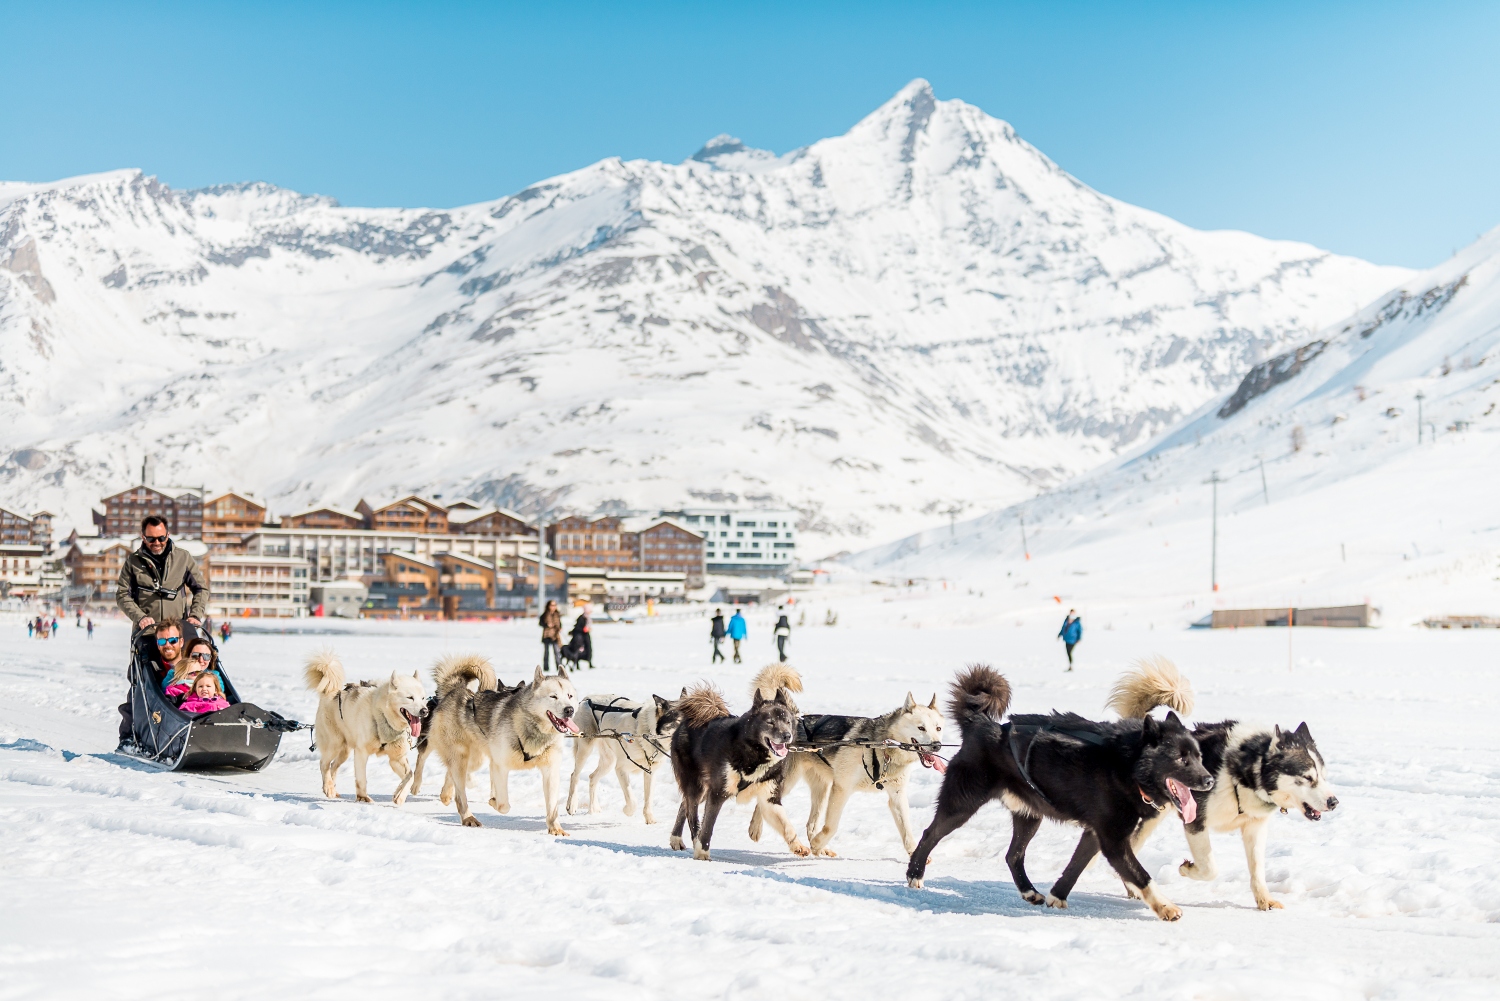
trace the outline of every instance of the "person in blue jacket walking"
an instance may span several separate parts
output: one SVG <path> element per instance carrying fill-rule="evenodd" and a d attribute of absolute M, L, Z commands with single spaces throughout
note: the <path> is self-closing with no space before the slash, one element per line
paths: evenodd
<path fill-rule="evenodd" d="M 728 625 L 728 633 L 733 645 L 733 663 L 742 663 L 740 645 L 747 635 L 747 624 L 739 609 L 737 608 Z"/>
<path fill-rule="evenodd" d="M 1077 615 L 1075 609 L 1070 609 L 1058 635 L 1064 642 L 1069 665 L 1067 671 L 1073 671 L 1073 650 L 1080 640 L 1082 633 L 1081 621 Z"/>

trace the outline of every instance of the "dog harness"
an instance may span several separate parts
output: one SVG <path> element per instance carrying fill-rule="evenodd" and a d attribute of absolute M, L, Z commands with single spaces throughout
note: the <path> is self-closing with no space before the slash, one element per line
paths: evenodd
<path fill-rule="evenodd" d="M 1044 733 L 1057 733 L 1096 746 L 1103 746 L 1105 738 L 1094 731 L 1060 727 L 1051 723 L 1041 724 L 1020 724 L 1012 721 L 1004 724 L 1001 729 L 1005 732 L 1008 746 L 1022 778 L 1033 792 L 1050 808 L 1055 809 L 1050 800 L 1031 777 L 1030 768 L 1031 755 L 1036 743 L 1036 737 Z"/>
<path fill-rule="evenodd" d="M 668 753 L 648 734 L 620 735 L 617 731 L 614 737 L 626 759 L 643 771 L 654 771 L 656 763 L 660 760 L 660 755 Z M 638 719 L 644 706 L 637 706 L 633 709 L 615 704 L 623 700 L 625 696 L 617 696 L 611 703 L 602 705 L 586 697 L 583 702 L 594 716 L 594 723 L 596 730 L 603 730 L 602 716 L 613 713 L 628 714 L 633 718 Z M 658 752 L 658 757 L 653 759 L 649 750 L 645 752 L 646 766 L 636 762 L 625 745 L 634 736 L 638 736 Z"/>

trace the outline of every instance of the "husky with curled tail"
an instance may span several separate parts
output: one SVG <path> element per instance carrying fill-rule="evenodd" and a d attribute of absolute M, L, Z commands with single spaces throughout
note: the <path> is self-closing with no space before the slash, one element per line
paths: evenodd
<path fill-rule="evenodd" d="M 800 841 L 780 802 L 786 759 L 797 728 L 797 709 L 790 692 L 802 690 L 800 676 L 786 664 L 774 664 L 764 669 L 755 681 L 751 708 L 740 717 L 732 714 L 720 691 L 705 682 L 686 690 L 675 705 L 682 716 L 671 745 L 674 772 L 682 797 L 670 840 L 673 850 L 684 850 L 683 827 L 688 826 L 696 859 L 709 860 L 712 835 L 718 814 L 726 801 L 757 802 L 756 811 L 770 819 L 796 855 L 809 855 L 809 849 Z"/>
<path fill-rule="evenodd" d="M 824 714 L 804 714 L 799 717 L 798 743 L 829 745 L 817 750 L 796 750 L 789 753 L 777 801 L 799 782 L 807 782 L 811 801 L 806 830 L 812 855 L 835 856 L 828 846 L 838 831 L 843 811 L 854 792 L 884 792 L 905 854 L 908 858 L 918 843 L 912 828 L 906 780 L 912 766 L 919 764 L 943 774 L 947 766 L 937 752 L 941 749 L 943 721 L 935 693 L 928 705 L 921 705 L 909 691 L 901 707 L 874 718 Z M 749 836 L 759 841 L 763 814 L 758 808 L 750 820 Z"/>
<path fill-rule="evenodd" d="M 470 657 L 441 660 L 434 671 L 440 696 L 430 712 L 429 748 L 443 760 L 448 776 L 443 789 L 443 802 L 451 791 L 463 826 L 483 827 L 469 808 L 467 788 L 469 774 L 488 759 L 492 808 L 503 815 L 510 811 L 508 779 L 511 770 L 537 769 L 541 774 L 548 834 L 567 836 L 558 821 L 562 801 L 560 770 L 564 754 L 563 737 L 579 733 L 574 718 L 579 698 L 565 670 L 559 667 L 555 676 L 544 676 L 539 666 L 532 681 L 509 689 L 499 689 L 492 669 L 483 658 Z M 476 692 L 467 687 L 471 680 L 481 684 Z"/>
<path fill-rule="evenodd" d="M 1324 761 L 1305 721 L 1292 731 L 1231 720 L 1195 725 L 1192 732 L 1201 749 L 1204 765 L 1216 778 L 1213 789 L 1194 792 L 1197 806 L 1196 817 L 1184 817 L 1184 827 L 1192 859 L 1182 863 L 1178 872 L 1192 879 L 1211 880 L 1217 876 L 1208 832 L 1241 832 L 1255 903 L 1260 910 L 1280 909 L 1283 905 L 1271 896 L 1264 877 L 1267 826 L 1274 813 L 1296 811 L 1315 822 L 1339 803 L 1326 779 Z M 1123 718 L 1142 718 L 1159 705 L 1184 713 L 1191 712 L 1191 688 L 1171 661 L 1158 657 L 1136 662 L 1114 685 L 1107 704 Z"/>
<path fill-rule="evenodd" d="M 428 700 L 421 713 L 421 732 L 417 742 L 417 758 L 411 784 L 411 795 L 420 795 L 426 762 L 433 749 L 430 740 L 434 712 L 440 703 L 454 695 L 460 687 L 470 693 L 477 691 L 511 690 L 498 681 L 493 666 L 485 657 L 473 654 L 450 654 L 442 657 L 434 664 L 433 673 L 437 693 Z M 446 775 L 439 799 L 445 804 L 450 803 L 453 797 L 451 776 Z"/>
<path fill-rule="evenodd" d="M 1013 716 L 1000 722 L 1011 701 L 1008 681 L 988 666 L 974 665 L 960 673 L 953 684 L 950 714 L 962 730 L 962 744 L 945 774 L 934 818 L 912 855 L 907 870 L 909 886 L 921 888 L 927 861 L 934 846 L 991 800 L 999 799 L 1012 814 L 1013 836 L 1005 858 L 1023 900 L 1062 908 L 1075 880 L 1101 851 L 1131 895 L 1143 899 L 1162 920 L 1178 920 L 1182 911 L 1159 894 L 1134 852 L 1131 840 L 1144 821 L 1158 819 L 1161 804 L 1173 802 L 1189 822 L 1197 813 L 1192 791 L 1211 788 L 1214 780 L 1203 765 L 1196 741 L 1173 712 L 1163 721 L 1150 719 L 1100 723 L 1069 713 Z M 1025 870 L 1026 849 L 1045 819 L 1079 824 L 1085 831 L 1067 868 L 1045 896 L 1032 884 Z"/>
<path fill-rule="evenodd" d="M 319 703 L 315 723 L 324 796 L 337 799 L 336 776 L 343 763 L 353 754 L 357 802 L 373 802 L 367 790 L 367 760 L 372 755 L 384 755 L 400 782 L 392 801 L 398 806 L 404 801 L 408 766 L 409 737 L 418 737 L 421 732 L 420 716 L 425 696 L 415 672 L 410 678 L 392 673 L 387 681 L 346 683 L 343 665 L 333 650 L 325 649 L 312 654 L 304 668 L 305 685 L 319 695 Z"/>

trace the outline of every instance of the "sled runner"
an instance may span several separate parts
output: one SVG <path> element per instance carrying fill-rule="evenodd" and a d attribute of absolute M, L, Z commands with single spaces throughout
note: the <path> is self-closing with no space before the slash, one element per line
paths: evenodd
<path fill-rule="evenodd" d="M 301 724 L 242 700 L 220 662 L 218 666 L 229 708 L 205 714 L 183 713 L 162 690 L 159 668 L 146 647 L 154 640 L 148 632 L 133 644 L 129 673 L 133 734 L 138 750 L 131 755 L 173 771 L 226 767 L 260 770 L 270 763 L 277 751 L 282 734 L 302 728 Z M 186 630 L 202 637 L 207 635 L 188 626 Z"/>

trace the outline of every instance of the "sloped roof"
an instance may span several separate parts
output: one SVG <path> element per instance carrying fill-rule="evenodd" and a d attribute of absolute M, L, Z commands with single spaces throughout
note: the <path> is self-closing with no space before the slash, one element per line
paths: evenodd
<path fill-rule="evenodd" d="M 699 538 L 704 538 L 704 533 L 697 529 L 691 528 L 674 518 L 666 516 L 639 516 L 625 519 L 621 526 L 624 531 L 639 533 L 662 524 L 666 524 Z"/>

